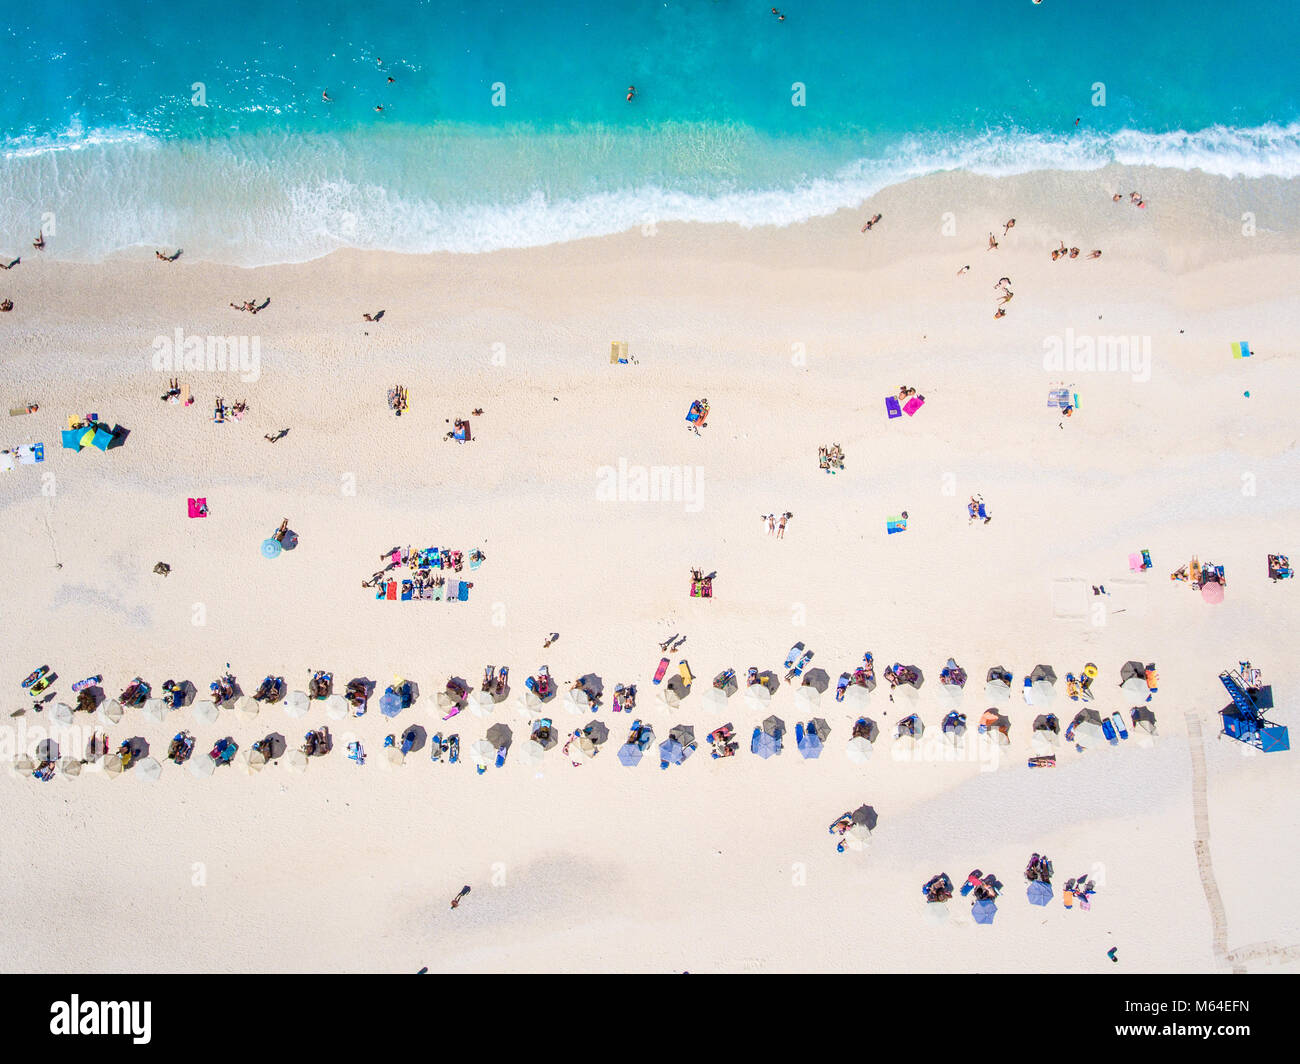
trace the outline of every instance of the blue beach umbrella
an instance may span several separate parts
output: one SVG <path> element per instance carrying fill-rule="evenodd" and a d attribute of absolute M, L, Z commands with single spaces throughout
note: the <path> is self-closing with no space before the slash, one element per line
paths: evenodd
<path fill-rule="evenodd" d="M 1029 882 L 1027 890 L 1027 897 L 1030 904 L 1040 906 L 1047 906 L 1054 895 L 1050 884 L 1038 880 Z"/>
<path fill-rule="evenodd" d="M 643 753 L 639 747 L 632 743 L 626 743 L 619 749 L 618 756 L 619 761 L 625 766 L 630 767 L 635 767 L 643 757 Z"/>
<path fill-rule="evenodd" d="M 823 743 L 816 733 L 810 729 L 806 729 L 798 739 L 797 746 L 804 759 L 814 759 L 819 757 L 823 749 Z"/>
<path fill-rule="evenodd" d="M 751 752 L 764 759 L 769 758 L 779 752 L 775 737 L 769 733 L 760 731 L 751 741 Z"/>
<path fill-rule="evenodd" d="M 395 717 L 401 710 L 401 699 L 397 694 L 391 691 L 387 691 L 380 699 L 380 709 L 382 714 L 386 717 Z"/>
<path fill-rule="evenodd" d="M 980 924 L 992 924 L 997 909 L 995 904 L 992 900 L 986 899 L 976 901 L 972 907 L 972 913 L 975 923 Z"/>
<path fill-rule="evenodd" d="M 659 750 L 661 761 L 669 764 L 680 765 L 684 760 L 684 749 L 681 743 L 673 739 L 667 739 L 660 743 Z"/>
<path fill-rule="evenodd" d="M 272 559 L 278 557 L 281 552 L 281 545 L 275 538 L 269 538 L 261 543 L 261 553 L 265 558 Z"/>

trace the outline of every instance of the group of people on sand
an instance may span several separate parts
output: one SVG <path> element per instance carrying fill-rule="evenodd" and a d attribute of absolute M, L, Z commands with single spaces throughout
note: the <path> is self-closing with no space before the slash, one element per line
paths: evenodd
<path fill-rule="evenodd" d="M 222 396 L 215 399 L 212 420 L 214 424 L 224 424 L 228 416 L 236 420 L 241 420 L 248 408 L 245 401 L 238 401 L 227 407 Z"/>
<path fill-rule="evenodd" d="M 1139 208 L 1145 208 L 1146 204 L 1138 192 L 1134 191 L 1129 194 L 1129 202 L 1133 205 Z M 1123 197 L 1119 192 L 1112 195 L 1112 202 L 1118 203 L 1122 201 Z"/>
<path fill-rule="evenodd" d="M 760 519 L 768 523 L 768 535 L 774 535 L 779 539 L 783 539 L 787 521 L 793 516 L 792 512 L 784 512 L 779 517 L 775 514 L 761 515 Z"/>
<path fill-rule="evenodd" d="M 1058 248 L 1052 250 L 1051 255 L 1053 261 L 1065 258 L 1075 259 L 1079 257 L 1080 253 L 1080 249 L 1076 247 L 1067 248 L 1063 240 Z M 1096 259 L 1101 257 L 1102 253 L 1100 249 L 1095 249 L 1090 252 L 1085 257 L 1089 259 Z"/>
<path fill-rule="evenodd" d="M 9 312 L 13 310 L 14 304 L 12 300 L 6 297 L 0 301 L 0 312 Z M 7 271 L 21 263 L 21 257 L 16 257 L 7 263 L 0 262 L 0 269 Z M 43 235 L 38 235 L 37 241 L 33 242 L 33 246 L 39 250 L 44 249 L 44 242 Z"/>
<path fill-rule="evenodd" d="M 844 452 L 838 443 L 834 443 L 829 447 L 823 446 L 819 448 L 819 468 L 831 475 L 844 469 Z"/>
<path fill-rule="evenodd" d="M 988 238 L 988 244 L 986 250 L 995 250 L 999 247 L 999 243 L 994 234 L 990 232 Z M 1003 235 L 1006 236 L 1010 228 L 1015 227 L 1015 219 L 1011 218 L 1004 225 L 1004 230 Z"/>

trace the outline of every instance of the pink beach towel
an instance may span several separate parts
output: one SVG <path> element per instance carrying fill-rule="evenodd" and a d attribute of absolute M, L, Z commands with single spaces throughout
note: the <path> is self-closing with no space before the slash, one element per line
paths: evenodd
<path fill-rule="evenodd" d="M 206 498 L 188 498 L 188 514 L 189 518 L 202 518 L 206 517 L 208 512 Z"/>
<path fill-rule="evenodd" d="M 924 404 L 924 397 L 920 396 L 912 396 L 903 407 L 903 411 L 910 417 L 914 415 Z"/>

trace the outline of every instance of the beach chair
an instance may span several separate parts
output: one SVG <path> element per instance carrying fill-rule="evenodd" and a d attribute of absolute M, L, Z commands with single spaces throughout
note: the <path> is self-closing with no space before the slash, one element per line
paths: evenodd
<path fill-rule="evenodd" d="M 893 396 L 886 397 L 885 403 L 888 419 L 894 419 L 902 416 L 902 409 L 898 399 Z"/>

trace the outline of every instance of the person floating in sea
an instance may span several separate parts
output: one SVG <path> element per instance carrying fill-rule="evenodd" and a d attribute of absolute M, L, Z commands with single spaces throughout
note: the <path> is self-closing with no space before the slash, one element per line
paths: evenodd
<path fill-rule="evenodd" d="M 156 258 L 162 261 L 169 262 L 174 262 L 179 258 L 182 253 L 182 249 L 176 249 L 178 250 L 171 255 L 166 255 L 159 250 L 155 250 Z"/>
<path fill-rule="evenodd" d="M 785 15 L 780 12 L 777 8 L 774 7 L 770 9 L 772 14 L 777 17 L 778 21 L 785 21 Z"/>
<path fill-rule="evenodd" d="M 333 102 L 326 89 L 322 93 L 322 101 L 328 103 Z"/>
<path fill-rule="evenodd" d="M 374 109 L 376 113 L 382 113 L 384 109 L 382 105 L 376 105 Z"/>
<path fill-rule="evenodd" d="M 636 97 L 637 93 L 636 87 L 633 85 L 629 85 L 626 96 L 627 102 L 631 102 Z"/>
<path fill-rule="evenodd" d="M 45 246 L 45 240 L 43 236 L 43 230 L 38 231 L 38 236 L 33 243 L 33 247 L 38 250 L 44 250 Z"/>

